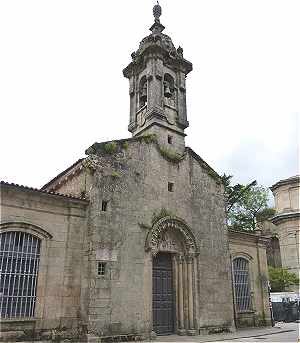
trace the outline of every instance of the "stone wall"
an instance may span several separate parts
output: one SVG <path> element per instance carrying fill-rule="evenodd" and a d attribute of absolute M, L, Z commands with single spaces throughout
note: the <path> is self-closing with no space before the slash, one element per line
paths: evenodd
<path fill-rule="evenodd" d="M 10 337 L 10 331 L 18 331 L 16 336 L 33 335 L 37 338 L 39 334 L 48 338 L 56 334 L 77 335 L 81 318 L 80 304 L 81 284 L 81 273 L 83 254 L 83 243 L 86 230 L 86 207 L 88 203 L 82 200 L 56 195 L 52 195 L 21 187 L 6 185 L 1 185 L 1 219 L 0 232 L 13 231 L 23 231 L 31 234 L 41 239 L 41 251 L 37 287 L 37 300 L 34 319 L 1 319 L 2 337 Z"/>
<path fill-rule="evenodd" d="M 145 250 L 145 242 L 153 220 L 162 210 L 184 220 L 193 232 L 199 246 L 197 287 L 199 296 L 196 310 L 197 328 L 205 330 L 218 327 L 230 329 L 233 321 L 230 264 L 227 233 L 225 227 L 224 201 L 221 187 L 210 168 L 202 166 L 202 159 L 196 160 L 191 151 L 187 150 L 181 161 L 173 162 L 163 155 L 154 141 L 142 138 L 129 140 L 124 149 L 124 141 L 116 142 L 117 148 L 108 154 L 100 143 L 88 150 L 90 162 L 94 175 L 94 182 L 88 195 L 91 204 L 88 231 L 90 245 L 89 256 L 89 265 L 86 284 L 91 284 L 88 309 L 89 329 L 97 334 L 104 334 L 138 332 L 148 335 L 152 329 L 152 258 Z M 110 270 L 105 277 L 97 277 L 97 256 L 103 255 L 104 251 L 108 251 L 107 266 Z M 107 212 L 101 211 L 102 201 L 108 202 Z M 168 183 L 173 183 L 173 192 L 168 191 Z"/>
<path fill-rule="evenodd" d="M 276 211 L 275 216 L 270 220 L 277 226 L 277 230 L 280 246 L 282 265 L 285 269 L 286 268 L 300 276 L 300 263 L 299 259 L 300 241 L 299 243 L 300 235 L 300 201 L 299 203 L 300 195 L 300 176 L 298 175 L 278 182 L 271 187 L 275 201 L 275 207 Z M 297 291 L 297 286 L 294 290 Z"/>
<path fill-rule="evenodd" d="M 236 309 L 236 322 L 238 327 L 249 326 L 255 326 L 270 325 L 271 322 L 269 305 L 268 284 L 268 273 L 266 249 L 269 240 L 262 236 L 258 235 L 232 231 L 229 231 L 229 243 L 231 258 L 232 262 L 235 257 L 242 257 L 249 261 L 250 281 L 251 285 L 252 305 L 252 309 L 245 313 L 239 313 Z"/>

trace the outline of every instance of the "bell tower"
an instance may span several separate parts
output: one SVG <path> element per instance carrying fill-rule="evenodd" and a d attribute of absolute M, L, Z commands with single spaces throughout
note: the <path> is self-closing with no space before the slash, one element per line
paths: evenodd
<path fill-rule="evenodd" d="M 192 63 L 183 58 L 183 50 L 181 47 L 175 48 L 170 37 L 163 33 L 165 28 L 160 22 L 161 8 L 158 2 L 153 9 L 153 13 L 155 20 L 154 24 L 150 27 L 151 34 L 144 38 L 140 43 L 138 50 L 131 54 L 132 61 L 123 71 L 124 76 L 129 79 L 130 111 L 130 119 L 128 130 L 135 136 L 151 134 L 156 134 L 160 143 L 169 145 L 174 148 L 178 152 L 183 152 L 185 147 L 184 139 L 185 135 L 184 131 L 189 125 L 187 120 L 186 101 L 186 87 L 185 80 L 187 75 L 192 69 Z"/>

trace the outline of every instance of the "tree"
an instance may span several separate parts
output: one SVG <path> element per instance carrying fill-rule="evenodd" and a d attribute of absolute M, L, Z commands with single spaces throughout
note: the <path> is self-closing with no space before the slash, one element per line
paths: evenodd
<path fill-rule="evenodd" d="M 256 229 L 257 215 L 264 212 L 268 208 L 267 204 L 268 200 L 268 190 L 261 186 L 257 186 L 256 180 L 247 185 L 237 184 L 233 186 L 231 184 L 232 175 L 228 175 L 224 174 L 222 177 L 222 181 L 225 188 L 226 204 L 226 212 L 229 226 L 236 230 L 252 231 Z"/>
<path fill-rule="evenodd" d="M 257 213 L 256 217 L 257 221 L 258 222 L 262 222 L 269 219 L 275 215 L 276 210 L 273 208 L 268 208 L 270 207 L 266 208 Z"/>
<path fill-rule="evenodd" d="M 296 274 L 288 271 L 287 269 L 283 268 L 279 268 L 269 267 L 269 278 L 272 292 L 281 292 L 286 291 L 289 286 L 295 285 L 299 285 L 299 279 Z"/>

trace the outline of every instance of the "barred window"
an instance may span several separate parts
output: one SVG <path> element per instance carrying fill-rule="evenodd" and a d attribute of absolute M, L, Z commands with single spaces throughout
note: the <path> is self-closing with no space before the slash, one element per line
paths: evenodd
<path fill-rule="evenodd" d="M 0 234 L 0 312 L 1 318 L 28 317 L 33 317 L 35 308 L 37 279 L 40 255 L 40 239 L 37 238 L 27 233 L 21 232 L 8 232 Z"/>
<path fill-rule="evenodd" d="M 102 262 L 98 262 L 98 268 L 97 272 L 99 276 L 104 276 L 106 272 L 106 263 Z"/>
<path fill-rule="evenodd" d="M 251 294 L 249 274 L 249 261 L 244 258 L 237 258 L 233 260 L 233 267 L 235 295 L 235 300 L 237 311 L 240 312 L 250 311 L 252 309 L 251 298 Z"/>

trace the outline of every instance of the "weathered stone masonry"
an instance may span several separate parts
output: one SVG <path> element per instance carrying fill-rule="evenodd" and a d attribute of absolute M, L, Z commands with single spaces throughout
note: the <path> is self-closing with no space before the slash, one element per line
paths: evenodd
<path fill-rule="evenodd" d="M 248 321 L 249 325 L 269 322 L 269 316 L 265 283 L 255 281 L 266 272 L 265 240 L 254 235 L 230 234 L 230 248 L 225 218 L 224 191 L 218 174 L 191 149 L 185 146 L 185 130 L 189 124 L 187 120 L 185 79 L 193 65 L 183 57 L 183 49 L 174 47 L 171 38 L 163 33 L 164 27 L 160 22 L 161 7 L 157 4 L 154 8 L 155 22 L 150 29 L 151 33 L 142 40 L 137 51 L 132 54 L 132 60 L 122 73 L 129 81 L 130 114 L 129 130 L 134 137 L 121 140 L 94 144 L 86 150 L 86 157 L 78 161 L 45 185 L 40 191 L 1 182 L 1 214 L 0 237 L 12 237 L 6 232 L 23 232 L 39 239 L 41 251 L 35 299 L 36 305 L 34 313 L 29 319 L 21 315 L 13 316 L 4 309 L 5 317 L 1 322 L 2 341 L 11 337 L 43 339 L 75 338 L 81 341 L 124 335 L 127 339 L 137 337 L 153 337 L 157 334 L 170 333 L 188 335 L 235 330 L 234 319 L 237 324 Z M 232 266 L 235 258 L 242 258 L 246 267 L 250 266 L 246 311 L 234 312 L 232 280 Z M 5 244 L 4 260 L 21 253 L 24 245 Z M 16 306 L 10 292 L 20 290 L 16 287 L 4 286 L 5 300 L 11 306 Z M 13 280 L 12 272 L 5 269 L 6 280 Z M 161 266 L 157 261 L 166 261 Z"/>

